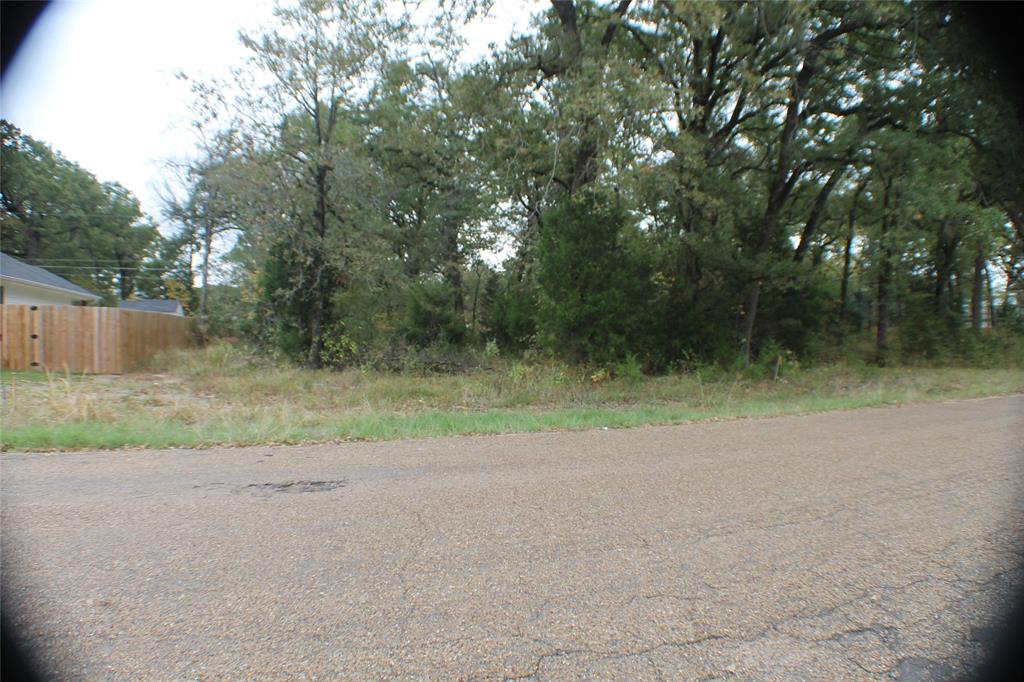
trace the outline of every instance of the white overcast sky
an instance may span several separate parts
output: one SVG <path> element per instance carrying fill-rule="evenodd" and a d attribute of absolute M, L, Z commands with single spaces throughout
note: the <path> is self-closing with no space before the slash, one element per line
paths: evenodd
<path fill-rule="evenodd" d="M 236 40 L 239 29 L 255 29 L 272 21 L 272 0 L 79 0 L 50 3 L 20 48 L 0 88 L 0 114 L 27 134 L 47 143 L 103 180 L 119 182 L 141 199 L 143 211 L 159 221 L 159 191 L 164 181 L 164 160 L 187 157 L 193 139 L 185 127 L 189 97 L 187 85 L 174 78 L 179 70 L 191 76 L 224 75 L 230 65 L 239 63 L 246 53 Z M 502 44 L 514 29 L 525 29 L 530 13 L 544 7 L 544 0 L 497 0 L 492 16 L 478 20 L 466 28 L 469 54 L 484 54 L 490 42 Z"/>

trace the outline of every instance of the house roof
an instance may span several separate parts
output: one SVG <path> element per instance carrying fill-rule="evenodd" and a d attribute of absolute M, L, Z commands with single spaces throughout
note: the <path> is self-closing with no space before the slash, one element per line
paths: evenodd
<path fill-rule="evenodd" d="M 97 295 L 43 268 L 26 263 L 5 253 L 0 253 L 0 279 L 23 283 L 76 295 L 79 299 L 94 301 L 100 299 Z"/>
<path fill-rule="evenodd" d="M 119 308 L 129 310 L 160 313 L 179 314 L 182 310 L 181 304 L 178 300 L 170 299 L 132 299 L 119 301 Z"/>

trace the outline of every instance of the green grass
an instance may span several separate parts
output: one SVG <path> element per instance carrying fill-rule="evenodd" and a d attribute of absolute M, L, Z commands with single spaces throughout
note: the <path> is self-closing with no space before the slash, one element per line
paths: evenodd
<path fill-rule="evenodd" d="M 22 383 L 44 383 L 48 381 L 47 373 L 43 371 L 35 370 L 18 371 L 6 370 L 0 370 L 0 384 L 9 387 L 13 384 Z"/>
<path fill-rule="evenodd" d="M 491 368 L 461 375 L 410 375 L 352 371 L 319 372 L 273 363 L 225 345 L 162 357 L 148 372 L 118 378 L 36 374 L 32 377 L 13 376 L 16 394 L 12 396 L 12 374 L 0 375 L 4 396 L 1 444 L 5 450 L 57 450 L 323 442 L 639 426 L 716 419 L 769 416 L 1024 392 L 1024 369 L 826 367 L 788 370 L 780 381 L 758 380 L 717 370 L 631 380 L 607 379 L 591 370 L 552 363 L 497 363 Z"/>

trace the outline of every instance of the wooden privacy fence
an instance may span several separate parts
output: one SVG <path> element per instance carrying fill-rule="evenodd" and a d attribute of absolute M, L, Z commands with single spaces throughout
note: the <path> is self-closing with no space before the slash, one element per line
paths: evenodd
<path fill-rule="evenodd" d="M 98 374 L 120 374 L 135 367 L 160 349 L 187 347 L 194 341 L 190 318 L 166 314 L 122 310 L 117 308 L 50 305 L 19 305 L 7 304 L 0 306 L 0 361 L 3 369 L 17 370 L 38 369 Z"/>

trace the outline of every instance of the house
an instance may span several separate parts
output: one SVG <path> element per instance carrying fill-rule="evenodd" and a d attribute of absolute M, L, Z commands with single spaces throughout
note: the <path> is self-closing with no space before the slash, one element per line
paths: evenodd
<path fill-rule="evenodd" d="M 0 253 L 0 303 L 7 304 L 46 305 L 84 305 L 100 300 L 97 295 L 41 267 L 31 265 L 5 253 Z"/>
<path fill-rule="evenodd" d="M 119 308 L 123 310 L 169 314 L 179 316 L 184 316 L 184 309 L 180 301 L 172 299 L 131 299 L 119 301 Z"/>

